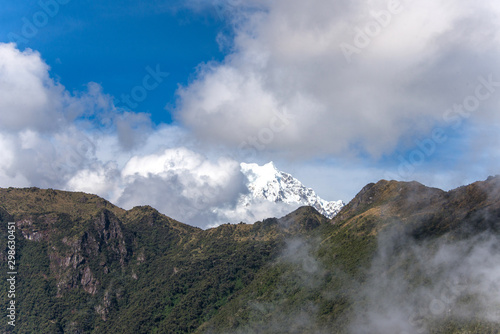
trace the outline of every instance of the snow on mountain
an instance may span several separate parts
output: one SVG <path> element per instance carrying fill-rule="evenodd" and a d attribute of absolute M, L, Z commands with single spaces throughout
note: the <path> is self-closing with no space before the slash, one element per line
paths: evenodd
<path fill-rule="evenodd" d="M 320 198 L 311 188 L 307 188 L 298 180 L 289 174 L 278 170 L 271 161 L 263 166 L 253 163 L 240 163 L 241 172 L 247 177 L 249 193 L 244 195 L 240 198 L 239 205 L 245 206 L 249 206 L 257 200 L 264 200 L 276 203 L 284 203 L 296 207 L 306 205 L 314 207 L 319 212 L 329 218 L 333 218 L 345 204 L 341 200 L 330 202 Z"/>

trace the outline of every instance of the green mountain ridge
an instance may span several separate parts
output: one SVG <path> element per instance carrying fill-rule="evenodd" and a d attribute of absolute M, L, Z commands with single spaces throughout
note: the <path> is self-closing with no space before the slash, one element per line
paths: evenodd
<path fill-rule="evenodd" d="M 447 192 L 412 182 L 381 181 L 367 186 L 330 221 L 311 207 L 303 207 L 282 218 L 272 218 L 251 224 L 222 225 L 216 228 L 204 230 L 180 223 L 147 206 L 124 210 L 95 195 L 34 188 L 18 189 L 0 189 L 0 238 L 5 241 L 0 254 L 0 269 L 7 274 L 7 223 L 12 220 L 16 226 L 16 327 L 9 326 L 5 320 L 0 329 L 9 333 L 500 333 L 500 311 L 500 287 L 494 278 L 500 255 L 498 244 L 500 221 L 500 176 Z M 8 285 L 4 278 L 0 287 L 0 295 L 6 309 Z"/>

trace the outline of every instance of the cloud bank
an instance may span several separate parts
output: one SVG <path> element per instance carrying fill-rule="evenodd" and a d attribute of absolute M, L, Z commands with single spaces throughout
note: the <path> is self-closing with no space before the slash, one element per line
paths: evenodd
<path fill-rule="evenodd" d="M 247 193 L 246 178 L 240 171 L 239 162 L 227 154 L 213 157 L 203 154 L 203 144 L 197 144 L 186 131 L 175 125 L 152 126 L 149 115 L 136 113 L 118 108 L 114 105 L 112 97 L 103 93 L 101 87 L 95 83 L 89 83 L 85 92 L 69 93 L 64 86 L 50 77 L 49 68 L 36 51 L 28 49 L 22 52 L 13 44 L 0 44 L 0 148 L 2 152 L 0 163 L 0 186 L 28 187 L 33 186 L 95 193 L 126 209 L 139 205 L 151 205 L 161 212 L 183 222 L 203 227 L 229 222 L 251 221 L 288 213 L 292 209 L 261 202 L 255 203 L 243 210 L 235 211 L 240 195 Z"/>
<path fill-rule="evenodd" d="M 472 4 L 466 1 L 337 1 L 315 0 L 311 2 L 277 0 L 268 2 L 256 1 L 247 2 L 227 1 L 218 7 L 220 12 L 230 15 L 234 30 L 230 53 L 222 63 L 208 63 L 200 67 L 197 79 L 179 90 L 180 104 L 176 117 L 203 139 L 247 149 L 268 150 L 295 158 L 335 155 L 345 156 L 367 154 L 375 158 L 391 153 L 400 145 L 414 145 L 410 140 L 416 135 L 428 134 L 439 123 L 447 126 L 446 111 L 472 94 L 480 76 L 493 78 L 495 91 L 500 88 L 499 43 L 499 5 L 491 1 Z M 484 101 L 473 119 L 482 124 L 498 118 L 497 108 L 500 96 L 499 92 Z M 273 130 L 273 118 L 277 115 L 286 115 L 286 122 L 275 122 Z"/>
<path fill-rule="evenodd" d="M 111 97 L 103 93 L 101 87 L 94 83 L 88 84 L 87 91 L 72 94 L 50 77 L 49 68 L 36 51 L 28 49 L 22 52 L 13 44 L 0 44 L 0 147 L 2 154 L 0 165 L 0 186 L 12 186 L 23 187 L 32 186 L 47 187 L 95 193 L 127 208 L 148 204 L 183 221 L 203 226 L 217 218 L 211 211 L 212 207 L 224 204 L 229 208 L 242 190 L 243 183 L 238 162 L 227 158 L 212 162 L 202 155 L 181 146 L 184 136 L 183 131 L 174 126 L 153 128 L 148 115 L 118 109 L 113 105 Z"/>

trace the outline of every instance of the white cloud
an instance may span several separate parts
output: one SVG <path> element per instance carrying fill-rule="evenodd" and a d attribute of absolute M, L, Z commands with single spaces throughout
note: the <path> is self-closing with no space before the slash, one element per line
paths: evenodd
<path fill-rule="evenodd" d="M 115 202 L 121 193 L 119 186 L 119 171 L 116 164 L 112 162 L 109 162 L 105 165 L 99 164 L 95 164 L 88 169 L 81 169 L 66 183 L 66 188 L 70 190 L 79 191 L 95 194 Z"/>
<path fill-rule="evenodd" d="M 15 44 L 9 44 L 0 44 L 0 129 L 15 131 L 30 129 L 43 132 L 55 130 L 65 123 L 65 116 L 61 111 L 68 98 L 63 87 L 49 78 L 48 67 L 40 57 L 39 53 L 28 49 L 22 52 L 15 48 Z"/>
<path fill-rule="evenodd" d="M 239 204 L 230 206 L 220 206 L 214 209 L 213 213 L 217 216 L 212 222 L 206 226 L 211 228 L 226 223 L 236 223 L 241 222 L 248 223 L 252 223 L 272 217 L 282 217 L 292 212 L 301 206 L 300 204 L 289 204 L 281 202 L 277 203 L 262 199 L 254 199 L 242 205 L 240 202 Z"/>
<path fill-rule="evenodd" d="M 76 184 L 82 184 L 82 189 L 91 190 L 89 185 L 78 181 L 87 170 L 95 173 L 95 166 L 104 166 L 145 142 L 151 129 L 149 115 L 119 111 L 114 107 L 111 97 L 103 93 L 101 87 L 94 83 L 89 83 L 85 91 L 70 94 L 63 86 L 52 79 L 49 74 L 49 68 L 38 52 L 28 49 L 22 52 L 18 50 L 14 44 L 0 44 L 0 147 L 2 151 L 2 160 L 0 164 L 0 186 L 34 186 L 73 189 Z M 98 158 L 96 154 L 104 149 L 97 146 L 111 137 L 115 139 L 110 141 L 116 143 L 116 150 L 110 154 Z M 100 186 L 93 191 L 101 193 L 106 186 Z"/>
<path fill-rule="evenodd" d="M 238 162 L 228 158 L 221 158 L 214 163 L 202 155 L 185 148 L 168 149 L 160 154 L 132 157 L 122 170 L 122 178 L 124 190 L 117 203 L 126 208 L 148 204 L 173 217 L 187 223 L 204 226 L 220 219 L 218 214 L 214 210 L 220 206 L 234 207 L 239 194 L 245 191 L 244 178 L 240 171 Z"/>
<path fill-rule="evenodd" d="M 366 152 L 375 157 L 391 152 L 401 143 L 419 133 L 425 133 L 443 121 L 444 112 L 473 92 L 478 76 L 492 74 L 500 82 L 499 49 L 499 5 L 491 1 L 472 4 L 464 1 L 404 1 L 380 33 L 372 37 L 366 47 L 354 43 L 358 29 L 367 29 L 377 23 L 373 13 L 388 12 L 388 1 L 340 1 L 318 0 L 306 2 L 279 0 L 265 3 L 256 1 L 262 10 L 233 11 L 235 35 L 231 54 L 221 63 L 208 63 L 201 68 L 197 80 L 179 90 L 181 102 L 176 116 L 203 139 L 238 147 L 253 140 L 256 150 L 285 153 L 289 157 L 310 157 L 333 154 L 349 155 Z M 269 132 L 271 117 L 282 112 L 294 115 L 290 123 L 278 131 Z M 484 118 L 497 117 L 495 111 L 500 94 L 483 103 Z M 340 47 L 341 43 L 349 43 L 359 49 L 348 63 Z M 228 5 L 243 6 L 239 1 Z"/>
<path fill-rule="evenodd" d="M 113 104 L 112 98 L 104 93 L 98 84 L 89 83 L 85 91 L 71 94 L 61 85 L 51 79 L 46 65 L 38 53 L 30 50 L 21 52 L 12 44 L 0 44 L 0 95 L 0 122 L 0 148 L 2 155 L 0 162 L 0 186 L 34 186 L 95 193 L 125 208 L 130 208 L 136 205 L 151 205 L 168 215 L 187 223 L 203 227 L 227 217 L 214 209 L 222 207 L 231 211 L 240 193 L 245 191 L 244 178 L 239 169 L 239 162 L 229 157 L 220 158 L 217 150 L 207 151 L 213 158 L 197 153 L 204 146 L 192 139 L 189 133 L 178 126 L 159 126 L 153 129 L 149 115 L 118 110 Z"/>

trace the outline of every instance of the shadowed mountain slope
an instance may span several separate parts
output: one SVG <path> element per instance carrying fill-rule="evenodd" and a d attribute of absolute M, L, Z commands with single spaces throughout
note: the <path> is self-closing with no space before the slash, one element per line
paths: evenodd
<path fill-rule="evenodd" d="M 16 265 L 19 272 L 16 283 L 17 324 L 13 329 L 2 323 L 0 328 L 15 333 L 310 333 L 498 333 L 500 314 L 484 311 L 500 305 L 499 286 L 494 279 L 500 254 L 497 244 L 500 213 L 500 179 L 496 177 L 447 192 L 410 182 L 383 181 L 368 185 L 330 221 L 311 207 L 303 207 L 280 219 L 272 218 L 251 224 L 224 225 L 204 231 L 173 220 L 146 206 L 125 211 L 94 195 L 39 189 L 0 189 L 1 240 L 7 240 L 7 221 L 16 222 Z M 449 286 L 451 277 L 459 277 L 462 289 L 458 292 L 442 294 L 442 287 Z M 0 254 L 1 271 L 7 272 L 7 243 Z M 0 298 L 7 302 L 7 284 L 4 279 L 0 286 Z M 445 305 L 446 312 L 434 307 L 436 303 Z M 484 297 L 486 287 L 494 290 Z"/>

